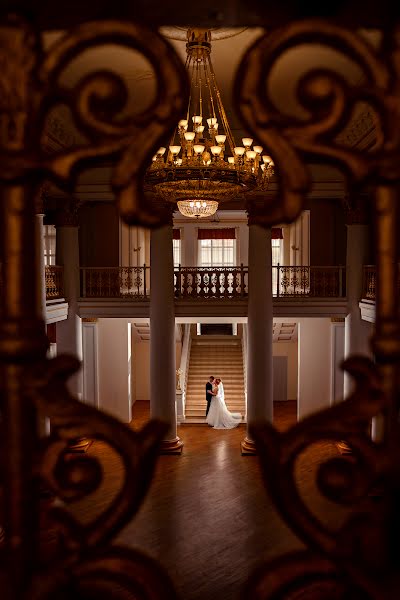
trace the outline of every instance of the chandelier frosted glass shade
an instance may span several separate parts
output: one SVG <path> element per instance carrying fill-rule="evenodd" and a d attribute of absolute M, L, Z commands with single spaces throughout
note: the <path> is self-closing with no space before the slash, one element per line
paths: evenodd
<path fill-rule="evenodd" d="M 211 200 L 182 200 L 177 202 L 178 209 L 181 214 L 186 217 L 193 218 L 206 218 L 214 215 L 218 208 L 218 202 Z"/>
<path fill-rule="evenodd" d="M 210 216 L 215 213 L 220 203 L 234 200 L 240 195 L 246 192 L 267 189 L 274 165 L 272 159 L 263 153 L 263 148 L 257 144 L 252 147 L 253 138 L 242 138 L 243 146 L 236 146 L 222 101 L 210 56 L 211 52 L 211 31 L 202 29 L 189 29 L 187 33 L 187 59 L 186 64 L 191 82 L 190 100 L 186 113 L 179 122 L 167 148 L 163 147 L 158 150 L 146 174 L 145 185 L 161 199 L 175 204 L 184 216 L 195 218 Z"/>

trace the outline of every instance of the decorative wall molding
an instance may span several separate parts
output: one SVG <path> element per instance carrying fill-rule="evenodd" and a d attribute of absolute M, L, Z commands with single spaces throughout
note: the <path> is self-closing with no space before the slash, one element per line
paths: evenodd
<path fill-rule="evenodd" d="M 364 109 L 359 113 L 355 115 L 348 125 L 336 138 L 339 143 L 349 146 L 362 149 L 366 149 L 372 146 L 375 141 L 376 135 L 376 130 L 373 112 L 370 107 Z"/>

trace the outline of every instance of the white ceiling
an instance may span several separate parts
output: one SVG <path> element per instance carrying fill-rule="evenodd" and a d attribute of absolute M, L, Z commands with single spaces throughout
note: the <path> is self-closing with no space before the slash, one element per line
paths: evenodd
<path fill-rule="evenodd" d="M 127 112 L 141 112 L 149 104 L 154 96 L 156 87 L 151 65 L 136 51 L 110 44 L 85 51 L 66 68 L 62 75 L 62 82 L 69 87 L 74 86 L 85 75 L 99 69 L 110 69 L 120 75 L 126 83 L 128 90 Z M 281 111 L 306 118 L 307 114 L 300 105 L 294 93 L 296 83 L 311 66 L 321 68 L 333 68 L 351 84 L 360 80 L 361 73 L 358 67 L 349 59 L 334 50 L 327 49 L 317 45 L 304 44 L 294 50 L 290 50 L 277 62 L 270 75 L 268 88 L 272 98 Z M 216 75 L 221 91 L 224 105 L 232 128 L 238 139 L 245 134 L 234 112 L 232 100 L 232 88 L 239 63 L 246 49 L 264 32 L 260 28 L 246 28 L 236 35 L 213 41 L 211 55 Z M 186 44 L 184 40 L 169 39 L 184 62 L 186 58 Z M 63 32 L 44 33 L 43 42 L 45 47 L 49 47 Z M 224 35 L 230 35 L 229 30 L 224 30 Z M 181 29 L 178 34 L 185 33 Z M 231 29 L 232 34 L 237 33 Z"/>

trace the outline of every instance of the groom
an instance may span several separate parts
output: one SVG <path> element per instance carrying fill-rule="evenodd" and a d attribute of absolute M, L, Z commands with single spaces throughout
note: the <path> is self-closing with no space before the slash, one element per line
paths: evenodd
<path fill-rule="evenodd" d="M 207 403 L 206 416 L 207 417 L 210 407 L 211 401 L 214 395 L 212 391 L 214 379 L 214 376 L 210 376 L 209 380 L 206 384 L 206 399 Z"/>

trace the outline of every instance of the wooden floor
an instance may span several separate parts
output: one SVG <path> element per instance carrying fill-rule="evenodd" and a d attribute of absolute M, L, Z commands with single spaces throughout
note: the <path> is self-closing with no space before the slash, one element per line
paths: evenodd
<path fill-rule="evenodd" d="M 233 430 L 216 430 L 204 425 L 182 425 L 177 432 L 184 443 L 182 456 L 160 456 L 155 476 L 148 494 L 137 516 L 120 535 L 118 541 L 144 551 L 162 564 L 172 579 L 182 600 L 215 600 L 239 598 L 240 590 L 251 572 L 259 562 L 281 554 L 288 550 L 301 548 L 302 544 L 288 529 L 280 519 L 270 501 L 262 482 L 257 457 L 240 455 L 240 442 L 246 433 L 244 424 Z M 302 487 L 302 494 L 317 514 L 323 514 L 329 526 L 339 526 L 344 517 L 335 506 L 317 496 L 313 475 L 320 461 L 338 453 L 334 445 L 327 442 L 312 447 L 299 462 L 297 475 Z M 99 508 L 107 504 L 117 488 L 121 470 L 118 460 L 102 444 L 94 443 L 88 453 L 102 454 L 105 461 L 105 479 L 101 490 L 91 497 L 73 506 L 81 519 L 91 519 Z M 282 431 L 296 421 L 296 403 L 286 402 L 275 405 L 275 424 Z M 148 403 L 136 402 L 132 427 L 139 429 L 148 418 Z"/>

